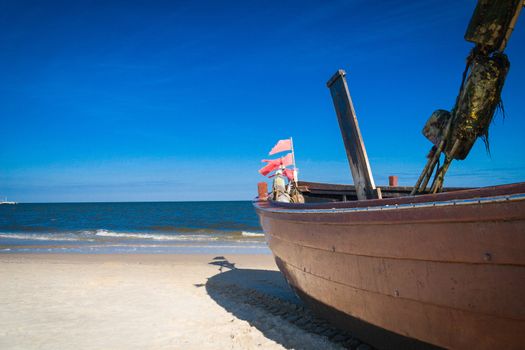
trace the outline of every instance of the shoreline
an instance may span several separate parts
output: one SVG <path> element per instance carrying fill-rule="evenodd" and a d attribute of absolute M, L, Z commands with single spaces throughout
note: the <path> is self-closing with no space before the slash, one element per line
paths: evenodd
<path fill-rule="evenodd" d="M 173 242 L 179 237 L 175 236 L 170 241 L 157 241 L 123 240 L 119 241 L 109 240 L 102 241 L 58 240 L 50 240 L 45 237 L 41 239 L 23 239 L 7 238 L 0 233 L 0 254 L 96 254 L 104 255 L 119 254 L 132 254 L 136 255 L 145 254 L 188 254 L 209 255 L 222 253 L 227 254 L 264 254 L 268 255 L 272 254 L 263 237 L 240 239 L 236 240 L 220 239 L 208 239 L 194 240 L 190 238 Z"/>
<path fill-rule="evenodd" d="M 340 345 L 330 341 L 327 337 L 310 332 L 291 322 L 286 314 L 280 316 L 270 311 L 276 306 L 300 308 L 301 303 L 289 288 L 276 266 L 271 254 L 68 254 L 10 253 L 0 255 L 0 277 L 2 284 L 0 295 L 0 348 L 5 349 L 26 348 L 136 349 L 150 348 L 159 349 L 177 348 L 194 349 L 247 349 L 254 348 L 277 349 L 290 348 L 313 349 L 340 349 Z M 273 305 L 262 307 L 258 304 L 260 299 Z"/>
<path fill-rule="evenodd" d="M 0 245 L 0 255 L 65 255 L 214 255 L 218 254 L 239 255 L 267 255 L 271 256 L 271 250 L 267 247 L 266 243 L 258 244 L 253 244 L 249 243 L 244 245 L 237 244 L 225 245 L 214 245 L 210 244 L 192 245 L 146 245 L 134 246 L 130 245 L 94 246 L 72 246 L 50 245 L 20 245 L 16 246 L 10 245 Z"/>
<path fill-rule="evenodd" d="M 125 252 L 119 253 L 41 253 L 36 252 L 26 253 L 11 252 L 13 253 L 0 253 L 0 273 L 2 270 L 1 266 L 5 263 L 14 263 L 8 260 L 20 260 L 17 262 L 35 262 L 40 261 L 44 262 L 81 263 L 117 263 L 138 264 L 140 265 L 149 263 L 153 264 L 168 265 L 172 264 L 177 265 L 202 265 L 206 261 L 211 262 L 219 255 L 213 254 L 179 253 L 175 254 L 169 253 L 129 253 Z M 236 260 L 245 268 L 253 268 L 258 267 L 271 270 L 279 271 L 271 254 L 248 254 L 240 253 L 238 254 L 227 254 L 228 259 Z"/>

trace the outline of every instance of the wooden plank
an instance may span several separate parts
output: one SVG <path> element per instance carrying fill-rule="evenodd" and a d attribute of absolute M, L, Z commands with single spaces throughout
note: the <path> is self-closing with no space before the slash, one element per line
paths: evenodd
<path fill-rule="evenodd" d="M 269 241 L 272 252 L 281 259 L 301 270 L 334 282 L 356 288 L 395 297 L 403 298 L 473 312 L 488 314 L 495 316 L 525 320 L 525 299 L 521 297 L 525 288 L 525 266 L 442 262 L 412 259 L 398 259 L 347 254 L 303 246 L 272 236 Z"/>
<path fill-rule="evenodd" d="M 525 320 L 499 317 L 493 315 L 461 310 L 413 300 L 376 293 L 336 283 L 299 269 L 276 257 L 281 261 L 280 267 L 290 284 L 316 301 L 352 316 L 388 330 L 446 348 L 455 349 L 493 349 L 502 347 L 506 349 L 522 349 L 525 341 Z M 386 349 L 393 348 L 391 344 L 377 344 L 375 338 L 361 337 L 366 341 L 375 346 Z M 329 321 L 334 316 L 327 313 Z"/>
<path fill-rule="evenodd" d="M 376 188 L 371 171 L 363 140 L 361 135 L 353 105 L 345 77 L 346 73 L 342 70 L 338 70 L 331 79 L 327 82 L 327 86 L 330 90 L 337 116 L 353 178 L 358 200 L 381 198 Z"/>

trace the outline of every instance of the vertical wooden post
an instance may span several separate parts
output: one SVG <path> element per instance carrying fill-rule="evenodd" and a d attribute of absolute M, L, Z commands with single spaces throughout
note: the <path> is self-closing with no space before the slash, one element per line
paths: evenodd
<path fill-rule="evenodd" d="M 345 71 L 340 69 L 334 75 L 327 83 L 327 86 L 330 90 L 337 116 L 353 178 L 358 200 L 381 198 L 380 192 L 376 188 L 371 171 L 364 144 L 358 124 L 357 119 L 345 77 Z"/>
<path fill-rule="evenodd" d="M 258 185 L 258 196 L 259 200 L 267 200 L 268 196 L 268 187 L 266 182 L 259 182 Z"/>
<path fill-rule="evenodd" d="M 398 177 L 396 176 L 389 176 L 389 186 L 397 187 L 398 185 Z"/>

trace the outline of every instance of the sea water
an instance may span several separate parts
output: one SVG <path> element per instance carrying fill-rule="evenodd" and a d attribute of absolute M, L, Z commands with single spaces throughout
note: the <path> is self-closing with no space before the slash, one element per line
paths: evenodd
<path fill-rule="evenodd" d="M 252 205 L 249 201 L 209 202 L 75 203 L 31 204 L 0 205 L 0 253 L 38 252 L 91 253 L 263 253 L 269 253 L 259 222 Z"/>

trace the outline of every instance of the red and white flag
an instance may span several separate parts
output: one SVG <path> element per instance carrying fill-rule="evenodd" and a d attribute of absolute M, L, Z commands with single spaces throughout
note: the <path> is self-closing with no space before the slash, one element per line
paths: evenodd
<path fill-rule="evenodd" d="M 293 164 L 293 157 L 292 153 L 288 153 L 287 155 L 281 158 L 281 163 L 283 167 L 285 167 L 289 166 Z"/>
<path fill-rule="evenodd" d="M 294 173 L 295 169 L 284 169 L 283 173 L 288 179 L 290 181 L 294 180 Z"/>
<path fill-rule="evenodd" d="M 282 165 L 282 167 L 286 167 L 292 165 L 293 161 L 292 154 L 289 152 L 286 156 L 275 159 L 265 159 L 261 161 L 269 163 L 259 170 L 259 173 L 264 176 L 266 176 L 273 171 L 279 169 Z"/>
<path fill-rule="evenodd" d="M 291 139 L 287 139 L 283 140 L 279 140 L 277 144 L 273 147 L 269 153 L 269 155 L 271 155 L 282 152 L 287 151 L 292 149 L 292 146 Z"/>
<path fill-rule="evenodd" d="M 273 171 L 278 169 L 280 167 L 281 163 L 281 158 L 273 160 L 264 160 L 262 161 L 267 161 L 269 163 L 259 170 L 259 173 L 264 176 L 266 176 Z"/>

